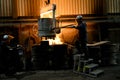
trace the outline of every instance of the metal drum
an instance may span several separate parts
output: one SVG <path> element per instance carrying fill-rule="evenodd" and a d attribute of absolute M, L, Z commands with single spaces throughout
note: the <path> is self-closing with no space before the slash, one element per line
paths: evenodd
<path fill-rule="evenodd" d="M 51 18 L 42 18 L 38 20 L 39 30 L 39 36 L 42 37 L 54 37 L 55 35 L 53 28 L 53 19 Z"/>

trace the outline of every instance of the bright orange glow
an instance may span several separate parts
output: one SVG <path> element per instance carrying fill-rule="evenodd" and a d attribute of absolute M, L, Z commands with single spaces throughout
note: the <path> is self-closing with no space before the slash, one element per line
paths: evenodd
<path fill-rule="evenodd" d="M 51 10 L 40 14 L 41 18 L 53 18 L 53 11 Z"/>
<path fill-rule="evenodd" d="M 49 43 L 49 45 L 62 44 L 64 43 L 62 42 L 60 36 L 59 38 L 59 34 L 56 34 L 56 35 L 55 39 L 48 39 Z"/>

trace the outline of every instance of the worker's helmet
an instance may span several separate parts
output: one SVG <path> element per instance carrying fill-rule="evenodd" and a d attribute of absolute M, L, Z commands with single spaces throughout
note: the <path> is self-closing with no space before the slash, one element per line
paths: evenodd
<path fill-rule="evenodd" d="M 9 35 L 3 35 L 3 39 L 5 40 L 9 38 Z"/>
<path fill-rule="evenodd" d="M 3 34 L 3 40 L 12 40 L 14 37 L 10 35 L 5 34 L 4 36 Z"/>
<path fill-rule="evenodd" d="M 78 19 L 82 19 L 82 17 L 83 16 L 79 15 L 75 18 Z"/>

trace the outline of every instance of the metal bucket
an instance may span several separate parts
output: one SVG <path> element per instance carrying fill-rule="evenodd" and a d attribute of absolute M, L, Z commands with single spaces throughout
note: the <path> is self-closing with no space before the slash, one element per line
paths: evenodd
<path fill-rule="evenodd" d="M 55 36 L 55 33 L 53 29 L 53 19 L 51 18 L 42 18 L 38 20 L 39 30 L 38 28 L 39 32 L 39 36 L 42 37 L 50 37 L 48 36 L 53 37 Z"/>

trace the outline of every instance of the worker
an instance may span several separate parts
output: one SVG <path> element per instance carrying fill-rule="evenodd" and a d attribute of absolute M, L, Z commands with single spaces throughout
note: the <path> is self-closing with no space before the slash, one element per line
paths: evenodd
<path fill-rule="evenodd" d="M 87 26 L 85 22 L 83 22 L 82 18 L 84 18 L 80 15 L 78 15 L 75 20 L 77 24 L 78 25 L 74 27 L 79 31 L 79 33 L 78 31 L 79 35 L 78 39 L 75 44 L 77 49 L 81 55 L 82 53 L 84 57 L 84 59 L 88 59 L 89 55 L 88 57 L 87 43 L 87 31 L 86 30 Z"/>
<path fill-rule="evenodd" d="M 16 46 L 13 46 L 13 43 L 10 42 L 15 38 L 13 36 L 5 34 L 6 35 L 3 35 L 0 48 L 1 48 L 1 54 L 2 56 L 1 63 L 3 67 L 4 65 L 3 69 L 4 71 L 2 72 L 6 75 L 11 75 L 15 74 L 19 67 L 19 56 L 17 52 Z"/>

